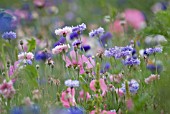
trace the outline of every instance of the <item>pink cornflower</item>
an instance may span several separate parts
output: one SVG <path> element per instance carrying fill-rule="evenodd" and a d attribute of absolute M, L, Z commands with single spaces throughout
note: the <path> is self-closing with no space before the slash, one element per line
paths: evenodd
<path fill-rule="evenodd" d="M 84 68 L 88 69 L 92 69 L 95 65 L 95 63 L 93 59 L 92 58 L 92 57 L 87 58 L 87 57 L 83 55 L 79 55 L 78 53 L 73 50 L 70 52 L 70 56 L 71 58 L 68 57 L 63 55 L 63 59 L 66 63 L 66 67 L 73 66 L 74 67 L 78 67 L 80 71 L 80 75 L 81 74 L 85 73 L 83 65 L 84 64 L 87 66 Z"/>
<path fill-rule="evenodd" d="M 26 53 L 28 52 L 23 52 L 19 54 L 18 57 L 19 60 L 24 60 L 25 59 L 30 60 L 34 59 L 34 54 L 30 52 Z"/>
<path fill-rule="evenodd" d="M 15 92 L 15 90 L 13 86 L 13 82 L 10 80 L 8 83 L 5 79 L 1 85 L 0 83 L 0 94 L 2 94 L 4 98 L 12 98 L 14 96 Z"/>
<path fill-rule="evenodd" d="M 68 26 L 64 27 L 63 29 L 57 29 L 55 30 L 55 34 L 61 36 L 66 36 L 71 33 L 72 33 L 72 28 L 70 27 L 66 27 Z"/>
<path fill-rule="evenodd" d="M 60 99 L 64 107 L 69 108 L 71 106 L 75 106 L 76 102 L 75 101 L 75 89 L 73 88 L 67 88 L 67 90 L 62 92 L 61 98 Z"/>
<path fill-rule="evenodd" d="M 62 52 L 67 52 L 69 47 L 69 45 L 63 44 L 62 45 L 58 45 L 54 48 L 52 50 L 53 55 L 54 54 L 58 54 Z"/>
<path fill-rule="evenodd" d="M 160 79 L 160 75 L 156 75 L 152 74 L 147 78 L 145 78 L 145 83 L 148 84 L 154 81 L 155 80 Z"/>

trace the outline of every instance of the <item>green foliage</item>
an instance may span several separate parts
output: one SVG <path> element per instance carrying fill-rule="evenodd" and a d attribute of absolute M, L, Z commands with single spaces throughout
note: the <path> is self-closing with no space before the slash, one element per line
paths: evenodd
<path fill-rule="evenodd" d="M 36 46 L 36 42 L 34 38 L 29 39 L 31 40 L 27 40 L 28 44 L 27 43 L 28 47 L 28 52 L 30 52 L 34 50 L 35 50 Z"/>
<path fill-rule="evenodd" d="M 37 79 L 38 75 L 37 71 L 35 67 L 30 65 L 25 66 L 23 69 L 22 68 L 19 74 L 21 77 L 22 78 L 24 78 L 28 84 L 34 88 L 37 88 L 38 86 L 38 84 Z"/>

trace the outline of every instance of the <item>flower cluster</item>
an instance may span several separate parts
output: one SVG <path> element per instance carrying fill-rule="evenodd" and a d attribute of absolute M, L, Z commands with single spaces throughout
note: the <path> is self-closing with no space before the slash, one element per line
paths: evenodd
<path fill-rule="evenodd" d="M 86 29 L 86 25 L 83 23 L 80 25 L 78 25 L 74 27 L 72 27 L 72 32 L 80 33 Z"/>
<path fill-rule="evenodd" d="M 135 94 L 136 94 L 139 88 L 139 84 L 136 80 L 132 79 L 129 83 L 128 81 L 129 89 L 130 93 Z M 126 93 L 126 89 L 125 84 L 122 84 L 122 87 L 120 88 L 123 92 L 125 94 Z"/>
<path fill-rule="evenodd" d="M 11 40 L 16 38 L 16 33 L 11 31 L 10 32 L 6 32 L 2 34 L 2 38 L 6 40 Z"/>
<path fill-rule="evenodd" d="M 149 55 L 157 53 L 161 53 L 163 51 L 162 48 L 158 47 L 154 47 L 156 48 L 149 48 L 145 49 L 144 54 Z"/>
<path fill-rule="evenodd" d="M 0 94 L 2 94 L 4 98 L 12 98 L 14 96 L 15 92 L 15 90 L 13 86 L 13 82 L 11 80 L 7 82 L 5 79 L 1 85 L 0 83 Z"/>
<path fill-rule="evenodd" d="M 100 36 L 104 33 L 104 29 L 101 27 L 97 28 L 99 29 L 92 30 L 89 34 L 89 35 L 91 38 L 94 37 L 99 37 Z"/>

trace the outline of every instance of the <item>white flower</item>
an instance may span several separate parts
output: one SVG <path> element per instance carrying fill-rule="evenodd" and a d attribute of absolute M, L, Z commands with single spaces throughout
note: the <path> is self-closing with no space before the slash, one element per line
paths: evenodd
<path fill-rule="evenodd" d="M 63 44 L 61 45 L 59 45 L 52 49 L 52 53 L 54 54 L 58 54 L 64 51 L 67 52 L 69 47 L 69 45 Z"/>
<path fill-rule="evenodd" d="M 55 34 L 60 36 L 65 35 L 67 35 L 71 33 L 72 32 L 72 28 L 70 27 L 66 27 L 68 26 L 64 27 L 63 29 L 57 29 L 55 30 Z"/>
<path fill-rule="evenodd" d="M 79 81 L 75 80 L 72 80 L 70 79 L 65 81 L 65 85 L 69 87 L 79 87 Z"/>

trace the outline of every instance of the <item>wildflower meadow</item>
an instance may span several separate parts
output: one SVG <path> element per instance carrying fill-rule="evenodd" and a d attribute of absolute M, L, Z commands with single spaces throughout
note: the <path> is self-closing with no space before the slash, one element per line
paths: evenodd
<path fill-rule="evenodd" d="M 170 114 L 170 36 L 170 0 L 10 0 L 0 0 L 0 114 Z"/>

